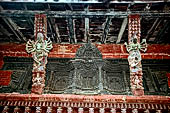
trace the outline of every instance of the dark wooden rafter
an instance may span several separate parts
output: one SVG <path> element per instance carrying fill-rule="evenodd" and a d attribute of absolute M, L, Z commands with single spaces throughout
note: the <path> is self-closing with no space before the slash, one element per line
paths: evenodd
<path fill-rule="evenodd" d="M 85 42 L 88 42 L 90 40 L 89 33 L 89 18 L 85 18 L 85 31 L 84 38 Z"/>
<path fill-rule="evenodd" d="M 154 22 L 150 29 L 149 29 L 145 38 L 146 40 L 150 40 L 149 39 L 151 35 L 154 31 L 155 27 L 159 24 L 160 24 L 160 19 L 158 17 Z"/>
<path fill-rule="evenodd" d="M 54 40 L 56 42 L 57 42 L 55 38 L 54 39 L 54 34 L 52 26 L 50 19 L 49 17 L 47 22 L 50 32 L 50 37 L 51 35 L 50 39 L 51 37 L 53 41 Z"/>
<path fill-rule="evenodd" d="M 125 17 L 124 19 L 121 26 L 118 36 L 116 43 L 118 43 L 116 44 L 120 43 L 122 37 L 127 25 L 128 21 L 127 17 L 126 19 Z"/>
<path fill-rule="evenodd" d="M 12 19 L 7 17 L 7 18 L 4 17 L 3 19 L 6 24 L 8 25 L 11 30 L 15 35 L 19 41 L 24 42 L 22 41 L 26 41 L 26 39 L 22 33 L 20 31 L 18 27 L 12 20 Z"/>
<path fill-rule="evenodd" d="M 71 18 L 67 18 L 68 23 L 67 26 L 68 24 L 69 34 L 69 42 L 72 43 L 77 43 L 77 38 L 76 40 L 75 32 L 74 27 L 75 29 L 74 25 L 75 27 L 74 23 L 75 24 L 73 19 Z"/>
<path fill-rule="evenodd" d="M 19 10 L 2 10 L 0 13 L 0 17 L 34 17 L 34 15 L 38 13 L 42 13 L 47 15 L 47 17 L 63 18 L 67 17 L 68 19 L 68 17 L 77 18 L 87 18 L 102 17 L 119 18 L 124 18 L 128 16 L 130 14 L 140 14 L 140 16 L 145 17 L 150 17 L 154 18 L 157 17 L 155 18 L 162 17 L 170 17 L 170 12 L 161 12 L 149 11 L 145 12 L 147 11 L 109 11 L 111 12 L 105 11 L 92 12 L 82 11 L 70 11 L 72 12 L 68 11 L 33 11 L 27 10 L 29 11 Z"/>
<path fill-rule="evenodd" d="M 58 26 L 59 25 L 55 24 L 55 18 L 48 18 L 48 20 L 50 24 L 49 26 L 51 30 L 53 35 L 52 36 L 55 42 L 60 43 L 61 43 L 60 35 L 59 34 Z M 51 9 L 51 8 L 49 4 L 47 4 L 49 12 Z"/>
<path fill-rule="evenodd" d="M 26 41 L 26 39 L 22 33 L 19 29 L 19 27 L 17 25 L 11 18 L 8 17 L 4 17 L 2 18 L 4 22 L 8 25 L 11 30 L 17 38 L 19 41 L 24 41 L 22 42 Z M 3 9 L 0 5 L 0 9 L 3 10 Z"/>
<path fill-rule="evenodd" d="M 103 33 L 101 38 L 101 42 L 104 43 L 106 43 L 107 36 L 109 31 L 109 29 L 111 22 L 112 18 L 106 18 L 106 20 L 103 27 Z"/>
<path fill-rule="evenodd" d="M 31 18 L 32 17 L 28 17 L 26 18 L 28 22 L 28 23 L 31 27 L 31 29 L 34 33 L 34 23 Z M 23 4 L 25 12 L 26 10 L 27 12 L 27 5 L 25 4 Z"/>
<path fill-rule="evenodd" d="M 56 23 L 55 26 L 54 25 L 53 23 L 53 26 L 55 29 L 57 41 L 59 43 L 61 43 L 61 37 L 60 37 L 58 25 Z"/>
<path fill-rule="evenodd" d="M 169 30 L 170 25 L 170 21 L 168 20 L 167 19 L 162 29 L 161 28 L 157 35 L 154 41 L 156 43 L 160 43 L 160 41 L 163 37 L 165 34 L 165 32 L 168 28 Z"/>

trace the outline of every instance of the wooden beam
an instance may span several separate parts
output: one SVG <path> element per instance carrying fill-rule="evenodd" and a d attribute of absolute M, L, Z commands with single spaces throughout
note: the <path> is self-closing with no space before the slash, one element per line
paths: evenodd
<path fill-rule="evenodd" d="M 106 18 L 106 22 L 105 20 L 103 31 L 104 29 L 101 40 L 102 43 L 106 43 L 106 41 L 109 30 L 110 25 L 112 18 Z"/>
<path fill-rule="evenodd" d="M 160 43 L 160 41 L 165 34 L 165 32 L 170 26 L 170 21 L 168 20 L 167 20 L 164 25 L 163 28 L 161 28 L 156 37 L 154 41 L 156 43 Z"/>
<path fill-rule="evenodd" d="M 85 42 L 88 42 L 90 40 L 89 33 L 89 18 L 85 18 L 85 31 L 84 38 Z"/>
<path fill-rule="evenodd" d="M 119 32 L 117 41 L 116 42 L 117 44 L 120 43 L 121 39 L 126 28 L 128 22 L 127 18 L 124 18 L 123 22 L 122 23 L 121 28 Z"/>
<path fill-rule="evenodd" d="M 77 40 L 75 34 L 74 26 L 74 22 L 72 21 L 75 21 L 71 18 L 68 18 L 67 21 L 68 21 L 69 35 L 69 42 L 72 43 L 77 43 Z"/>
<path fill-rule="evenodd" d="M 47 19 L 47 23 L 50 31 L 51 37 L 55 42 L 57 42 L 54 37 L 54 34 L 52 26 L 50 19 Z M 48 33 L 47 32 L 47 34 L 48 34 Z"/>
<path fill-rule="evenodd" d="M 145 38 L 147 40 L 149 40 L 150 36 L 154 29 L 157 24 L 161 23 L 160 22 L 159 20 L 161 19 L 157 18 L 154 22 L 150 29 L 149 29 Z M 158 23 L 158 22 L 159 22 L 160 23 Z"/>
<path fill-rule="evenodd" d="M 142 17 L 150 17 L 154 18 L 163 17 L 170 17 L 170 12 L 163 12 L 147 11 L 148 12 L 144 11 L 109 11 L 111 12 L 105 11 L 90 12 L 88 11 L 70 11 L 72 12 L 68 11 L 34 11 L 26 10 L 28 11 L 22 10 L 2 10 L 0 13 L 0 17 L 33 17 L 38 13 L 42 13 L 47 15 L 47 17 L 64 18 L 68 17 L 75 18 L 95 18 L 102 17 L 119 18 L 124 18 L 128 16 L 130 14 L 138 14 Z"/>
<path fill-rule="evenodd" d="M 13 22 L 11 18 L 2 18 L 4 21 L 9 27 L 13 33 L 14 33 L 18 40 L 22 42 L 22 41 L 26 41 L 26 39 L 23 34 L 22 34 L 18 28 L 18 26 Z"/>
<path fill-rule="evenodd" d="M 86 3 L 95 4 L 99 4 L 107 2 L 117 4 L 123 4 L 130 3 L 133 1 L 131 0 L 127 0 L 129 1 L 125 0 L 83 0 L 85 1 L 81 0 L 57 0 L 59 1 L 55 0 L 57 1 L 45 0 L 41 0 L 43 1 L 37 0 L 32 1 L 34 0 L 30 1 L 30 3 L 51 3 L 55 4 L 68 3 L 84 3 L 88 4 Z M 162 3 L 166 1 L 164 0 L 139 0 L 135 1 L 135 0 L 132 2 L 140 4 L 149 3 Z M 15 3 L 22 2 L 24 1 L 22 0 L 12 1 L 12 0 L 10 1 L 14 2 L 17 2 Z M 3 2 L 4 2 L 8 1 L 9 3 L 9 0 L 3 0 Z M 25 1 L 24 2 L 25 4 Z"/>

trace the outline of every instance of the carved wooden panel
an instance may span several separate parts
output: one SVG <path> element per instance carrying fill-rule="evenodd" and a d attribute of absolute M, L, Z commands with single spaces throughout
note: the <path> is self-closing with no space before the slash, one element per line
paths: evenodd
<path fill-rule="evenodd" d="M 32 59 L 28 58 L 19 58 L 9 57 L 5 57 L 4 60 L 5 63 L 2 69 L 3 70 L 10 70 L 12 71 L 11 80 L 9 85 L 5 87 L 1 87 L 0 90 L 0 92 L 4 92 L 9 93 L 14 92 L 25 93 L 29 93 L 31 88 L 31 84 L 32 70 L 31 72 L 32 68 Z"/>
<path fill-rule="evenodd" d="M 101 74 L 102 76 L 104 89 L 110 93 L 108 94 L 131 94 L 129 80 L 129 68 L 128 61 L 125 59 L 104 59 L 104 64 L 102 68 L 102 72 Z M 49 58 L 46 70 L 46 81 L 45 92 L 43 93 L 69 93 L 65 91 L 68 90 L 73 81 L 74 67 L 71 61 L 74 59 L 60 58 Z M 170 72 L 170 60 L 142 60 L 143 76 L 143 81 L 145 93 L 147 95 L 170 95 L 170 89 L 168 88 L 168 84 L 166 74 L 168 72 Z M 11 76 L 11 81 L 9 85 L 10 86 L 1 86 L 0 89 L 0 93 L 4 92 L 5 93 L 19 92 L 20 93 L 30 93 L 31 88 L 32 68 L 32 64 L 33 60 L 30 58 L 23 58 L 5 57 L 4 60 L 4 65 L 2 69 L 0 70 L 10 70 L 14 72 Z M 97 86 L 98 82 L 98 68 L 94 66 L 92 62 L 86 63 L 88 64 L 82 62 L 82 63 L 79 68 L 81 70 L 77 71 L 79 79 L 76 81 L 78 86 L 81 86 L 82 90 L 82 91 L 86 91 L 86 89 L 93 89 Z"/>

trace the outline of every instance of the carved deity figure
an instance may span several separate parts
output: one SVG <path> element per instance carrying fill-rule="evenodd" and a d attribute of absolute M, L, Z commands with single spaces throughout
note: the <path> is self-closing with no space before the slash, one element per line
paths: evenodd
<path fill-rule="evenodd" d="M 140 70 L 140 66 L 138 64 L 140 63 L 141 59 L 141 55 L 140 50 L 144 52 L 147 50 L 147 46 L 146 41 L 144 38 L 140 44 L 137 40 L 137 38 L 136 33 L 134 37 L 132 37 L 132 41 L 129 45 L 126 43 L 125 43 L 127 51 L 129 52 L 128 61 L 131 68 L 132 66 L 133 70 L 131 71 L 138 72 L 136 71 Z"/>
<path fill-rule="evenodd" d="M 49 50 L 53 49 L 52 48 L 52 42 L 48 39 L 49 40 L 44 40 L 44 35 L 42 33 L 38 33 L 37 36 L 37 40 L 35 42 L 30 40 L 28 41 L 26 45 L 26 49 L 28 53 L 32 53 L 33 54 L 33 58 L 35 62 L 34 65 L 33 70 L 36 69 L 40 70 L 38 71 L 44 70 L 45 67 L 44 67 L 47 62 L 47 59 L 43 57 L 49 56 L 48 55 Z"/>
<path fill-rule="evenodd" d="M 135 75 L 133 79 L 134 79 L 133 82 L 134 80 L 133 87 L 133 88 L 138 89 L 139 89 L 143 88 L 140 78 L 139 79 L 138 75 Z"/>

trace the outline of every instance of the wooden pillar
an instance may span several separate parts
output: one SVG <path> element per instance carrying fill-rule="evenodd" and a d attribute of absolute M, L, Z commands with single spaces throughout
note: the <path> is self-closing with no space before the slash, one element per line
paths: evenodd
<path fill-rule="evenodd" d="M 45 84 L 45 70 L 47 62 L 47 57 L 49 52 L 52 48 L 52 43 L 49 38 L 46 41 L 47 37 L 47 22 L 46 15 L 40 14 L 36 14 L 35 17 L 34 30 L 35 42 L 30 40 L 27 42 L 26 47 L 27 52 L 32 54 L 34 60 L 32 74 L 33 72 L 32 82 L 33 82 L 32 86 L 31 93 L 40 94 L 42 95 Z"/>
<path fill-rule="evenodd" d="M 143 81 L 142 78 L 143 73 L 142 72 L 142 68 L 141 59 L 142 61 L 140 50 L 145 52 L 147 49 L 147 47 L 146 40 L 143 40 L 140 44 L 140 16 L 138 15 L 129 15 L 128 28 L 128 43 L 130 44 L 125 43 L 127 51 L 129 52 L 128 60 L 130 68 L 130 80 L 131 88 L 133 95 L 137 96 L 142 95 L 144 95 Z"/>

